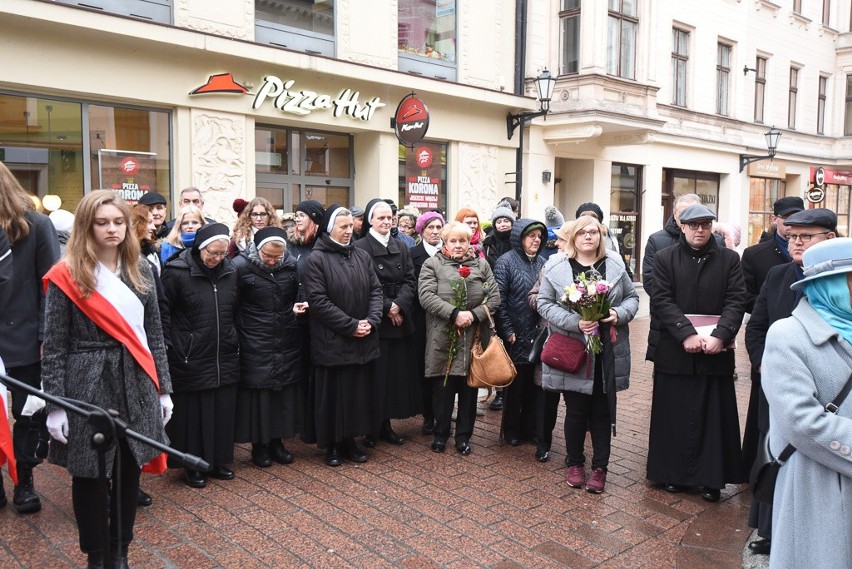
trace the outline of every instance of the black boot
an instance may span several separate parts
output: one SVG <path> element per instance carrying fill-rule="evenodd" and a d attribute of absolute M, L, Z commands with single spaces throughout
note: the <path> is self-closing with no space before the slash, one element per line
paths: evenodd
<path fill-rule="evenodd" d="M 126 546 L 121 548 L 118 548 L 118 550 L 113 552 L 112 557 L 112 565 L 113 569 L 129 569 L 128 562 L 128 555 Z"/>
<path fill-rule="evenodd" d="M 504 396 L 503 389 L 497 389 L 495 397 L 490 404 L 489 407 L 490 410 L 502 410 L 504 402 Z"/>
<path fill-rule="evenodd" d="M 35 493 L 34 488 L 32 472 L 32 466 L 28 465 L 17 465 L 18 479 L 18 484 L 14 490 L 13 502 L 19 514 L 28 514 L 38 512 L 41 508 L 41 504 L 39 496 Z"/>
<path fill-rule="evenodd" d="M 88 556 L 87 569 L 103 569 L 104 566 L 103 561 L 103 555 L 99 552 L 97 553 L 89 553 Z"/>

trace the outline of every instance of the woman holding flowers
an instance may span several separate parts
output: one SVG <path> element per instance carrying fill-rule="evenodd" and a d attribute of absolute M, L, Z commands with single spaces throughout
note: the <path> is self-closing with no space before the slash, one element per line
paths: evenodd
<path fill-rule="evenodd" d="M 575 372 L 566 372 L 542 362 L 542 386 L 545 390 L 562 392 L 566 407 L 564 430 L 566 443 L 569 486 L 599 493 L 604 490 L 610 453 L 611 438 L 615 430 L 615 393 L 629 387 L 630 355 L 628 324 L 638 311 L 639 299 L 619 254 L 606 250 L 604 238 L 607 230 L 594 217 L 584 216 L 577 220 L 566 223 L 556 231 L 559 240 L 564 241 L 563 252 L 552 256 L 543 269 L 537 303 L 539 313 L 547 322 L 552 342 L 558 333 L 585 344 L 587 364 Z M 586 483 L 584 445 L 587 425 L 591 433 L 593 451 L 591 476 Z"/>
<path fill-rule="evenodd" d="M 459 397 L 455 440 L 456 450 L 463 455 L 469 455 L 471 451 L 470 441 L 476 416 L 477 390 L 466 385 L 470 362 L 470 354 L 476 329 L 488 330 L 488 309 L 493 314 L 500 305 L 500 298 L 493 274 L 487 262 L 475 254 L 470 243 L 472 232 L 464 223 L 453 221 L 444 227 L 441 234 L 443 245 L 440 251 L 424 263 L 421 270 L 418 290 L 420 302 L 426 313 L 427 344 L 424 376 L 433 379 L 433 413 L 436 421 L 431 449 L 438 453 L 444 452 L 450 432 L 451 416 L 456 393 Z"/>

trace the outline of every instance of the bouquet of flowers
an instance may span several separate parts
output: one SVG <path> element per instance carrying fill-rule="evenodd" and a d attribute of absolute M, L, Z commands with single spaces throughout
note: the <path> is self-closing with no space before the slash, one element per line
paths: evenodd
<path fill-rule="evenodd" d="M 577 275 L 574 282 L 564 288 L 564 293 L 560 300 L 561 304 L 580 315 L 582 320 L 591 321 L 597 321 L 608 316 L 612 301 L 608 298 L 612 285 L 607 281 L 596 271 L 591 271 Z M 603 350 L 598 326 L 593 333 L 585 335 L 586 353 L 597 354 Z"/>
<path fill-rule="evenodd" d="M 468 300 L 466 282 L 466 278 L 470 276 L 471 272 L 471 268 L 464 266 L 459 266 L 458 273 L 461 279 L 453 281 L 451 285 L 454 291 L 452 303 L 457 310 L 461 311 L 467 309 Z M 451 321 L 445 327 L 444 332 L 449 336 L 450 340 L 449 352 L 444 379 L 444 385 L 446 386 L 451 368 L 453 362 L 459 350 L 459 340 L 462 335 L 462 330 Z"/>

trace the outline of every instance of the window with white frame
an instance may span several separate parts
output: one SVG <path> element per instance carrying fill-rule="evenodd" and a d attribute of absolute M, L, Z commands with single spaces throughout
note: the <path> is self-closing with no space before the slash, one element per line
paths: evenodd
<path fill-rule="evenodd" d="M 95 9 L 110 13 L 132 17 L 167 24 L 172 24 L 172 0 L 54 0 L 60 3 L 79 6 L 86 8 Z"/>
<path fill-rule="evenodd" d="M 577 73 L 579 70 L 579 60 L 580 8 L 581 0 L 562 0 L 561 5 L 561 10 L 559 14 L 560 22 L 560 40 L 561 44 L 560 57 L 560 75 Z"/>
<path fill-rule="evenodd" d="M 799 69 L 795 67 L 791 67 L 790 70 L 788 94 L 788 128 L 795 130 L 796 126 L 797 96 L 798 90 L 798 79 Z"/>
<path fill-rule="evenodd" d="M 844 135 L 848 136 L 852 135 L 852 75 L 847 75 L 846 78 L 845 113 Z"/>
<path fill-rule="evenodd" d="M 609 0 L 608 7 L 607 74 L 629 79 L 635 79 L 635 67 L 636 45 L 638 30 L 638 12 L 637 8 L 638 0 Z"/>
<path fill-rule="evenodd" d="M 827 86 L 828 78 L 825 76 L 819 76 L 818 97 L 817 120 L 817 134 L 824 134 L 826 104 L 827 98 Z"/>
<path fill-rule="evenodd" d="M 730 68 L 731 53 L 732 47 L 729 45 L 721 42 L 717 44 L 717 67 L 716 71 L 717 79 L 717 87 L 716 110 L 717 114 L 728 116 L 729 110 Z"/>
<path fill-rule="evenodd" d="M 398 60 L 399 70 L 444 80 L 455 81 L 457 76 L 457 32 L 458 28 L 457 9 L 458 0 L 397 0 L 398 18 Z"/>
<path fill-rule="evenodd" d="M 672 104 L 679 106 L 686 106 L 687 100 L 687 71 L 689 56 L 688 44 L 689 42 L 689 32 L 674 27 L 672 30 Z"/>
<path fill-rule="evenodd" d="M 754 118 L 756 123 L 763 123 L 764 119 L 764 111 L 766 80 L 766 72 L 767 58 L 759 56 L 756 59 L 755 82 Z"/>

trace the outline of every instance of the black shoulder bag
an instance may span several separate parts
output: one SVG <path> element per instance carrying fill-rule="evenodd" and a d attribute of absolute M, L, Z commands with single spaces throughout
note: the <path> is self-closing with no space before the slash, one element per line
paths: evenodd
<path fill-rule="evenodd" d="M 792 444 L 788 444 L 776 458 L 772 456 L 769 445 L 769 435 L 767 433 L 759 443 L 756 458 L 750 474 L 749 483 L 752 492 L 753 498 L 759 502 L 771 505 L 773 501 L 776 480 L 781 467 L 797 449 Z M 852 375 L 850 375 L 840 393 L 829 403 L 825 405 L 825 410 L 831 413 L 836 413 L 852 388 Z M 835 345 L 835 349 L 840 353 L 839 347 Z"/>

